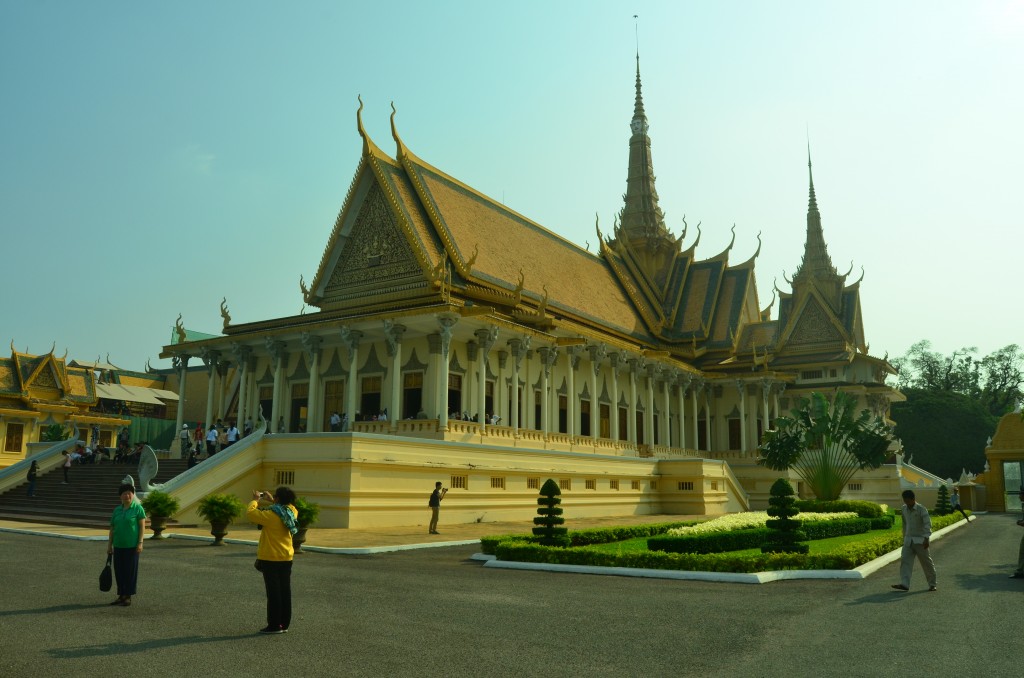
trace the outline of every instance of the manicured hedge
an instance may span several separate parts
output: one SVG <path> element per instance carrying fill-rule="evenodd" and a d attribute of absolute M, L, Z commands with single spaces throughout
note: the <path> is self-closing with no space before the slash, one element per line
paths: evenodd
<path fill-rule="evenodd" d="M 662 535 L 648 538 L 648 550 L 678 553 L 689 553 L 702 554 L 735 551 L 762 547 L 770 537 L 773 531 L 765 527 L 712 533 L 677 535 Z M 806 535 L 808 541 L 848 535 L 865 533 L 870 529 L 871 521 L 865 518 L 850 518 L 838 520 L 801 521 L 801 529 Z"/>
<path fill-rule="evenodd" d="M 673 528 L 694 525 L 696 521 L 686 522 L 654 523 L 641 525 L 612 527 L 570 531 L 571 546 L 582 546 L 616 542 L 662 534 Z M 529 542 L 534 542 L 533 535 L 521 534 L 519 535 L 505 535 L 487 536 L 481 538 L 481 551 L 485 554 L 494 555 L 497 544 L 503 541 L 511 540 Z"/>
<path fill-rule="evenodd" d="M 840 500 L 826 501 L 814 499 L 815 500 L 798 500 L 796 506 L 802 512 L 827 513 L 854 512 L 863 518 L 872 518 L 884 515 L 883 506 L 874 502 L 855 500 Z"/>

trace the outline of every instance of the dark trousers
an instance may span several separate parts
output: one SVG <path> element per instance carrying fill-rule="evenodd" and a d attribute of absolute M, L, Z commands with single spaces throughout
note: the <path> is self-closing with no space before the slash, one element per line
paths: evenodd
<path fill-rule="evenodd" d="M 290 579 L 292 567 L 292 561 L 264 561 L 262 561 L 262 572 L 264 580 L 267 598 L 267 626 L 272 628 L 279 627 L 285 629 L 289 628 L 291 617 L 291 596 Z"/>
<path fill-rule="evenodd" d="M 122 596 L 130 596 L 135 595 L 138 575 L 139 555 L 136 548 L 113 548 L 113 565 L 117 588 L 117 595 Z"/>
<path fill-rule="evenodd" d="M 35 492 L 35 488 L 36 480 L 28 480 L 28 488 L 27 493 L 29 497 L 34 497 Z"/>
<path fill-rule="evenodd" d="M 965 520 L 969 520 L 968 516 L 965 512 L 963 508 L 959 504 L 957 505 L 952 507 L 952 511 L 958 511 L 964 516 Z"/>
<path fill-rule="evenodd" d="M 67 483 L 69 482 L 68 471 L 69 473 L 69 467 L 67 466 L 63 466 L 62 468 L 63 472 L 64 482 Z"/>

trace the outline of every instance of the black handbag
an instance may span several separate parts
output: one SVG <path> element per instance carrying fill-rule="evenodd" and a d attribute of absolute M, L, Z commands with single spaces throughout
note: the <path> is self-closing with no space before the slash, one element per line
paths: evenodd
<path fill-rule="evenodd" d="M 107 557 L 105 566 L 100 575 L 99 580 L 99 587 L 102 592 L 108 592 L 112 587 L 112 570 L 111 565 L 112 559 L 112 555 L 108 554 Z"/>

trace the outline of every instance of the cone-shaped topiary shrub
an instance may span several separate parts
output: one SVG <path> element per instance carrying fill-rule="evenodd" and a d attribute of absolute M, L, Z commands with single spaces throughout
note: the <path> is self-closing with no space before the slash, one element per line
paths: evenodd
<path fill-rule="evenodd" d="M 934 514 L 939 515 L 948 515 L 953 510 L 949 500 L 949 491 L 946 485 L 944 484 L 939 486 Z"/>
<path fill-rule="evenodd" d="M 563 509 L 558 506 L 561 502 L 560 489 L 556 481 L 549 478 L 540 489 L 540 495 L 537 501 L 539 506 L 537 510 L 538 516 L 534 518 L 533 534 L 539 537 L 539 544 L 549 546 L 569 546 L 571 541 L 567 534 L 567 528 L 558 526 L 564 524 L 564 520 L 561 516 Z"/>
<path fill-rule="evenodd" d="M 806 535 L 799 529 L 801 525 L 800 521 L 792 518 L 800 512 L 795 505 L 794 491 L 787 479 L 779 478 L 770 489 L 769 507 L 766 512 L 772 518 L 766 521 L 766 525 L 771 531 L 769 538 L 761 548 L 763 553 L 782 552 L 807 554 L 810 548 L 805 544 L 798 543 L 806 539 Z"/>

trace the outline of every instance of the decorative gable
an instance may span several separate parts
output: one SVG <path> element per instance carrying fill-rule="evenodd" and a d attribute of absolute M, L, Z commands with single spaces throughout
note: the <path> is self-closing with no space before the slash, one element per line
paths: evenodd
<path fill-rule="evenodd" d="M 355 222 L 334 270 L 330 275 L 323 296 L 323 305 L 354 305 L 367 297 L 397 291 L 417 283 L 422 287 L 426 282 L 421 268 L 404 233 L 400 228 L 383 191 L 375 182 L 368 190 L 356 216 Z"/>
<path fill-rule="evenodd" d="M 800 316 L 797 320 L 787 342 L 789 345 L 796 346 L 825 343 L 844 342 L 845 338 L 836 326 L 829 312 L 824 309 L 817 297 L 812 295 L 808 299 Z"/>

